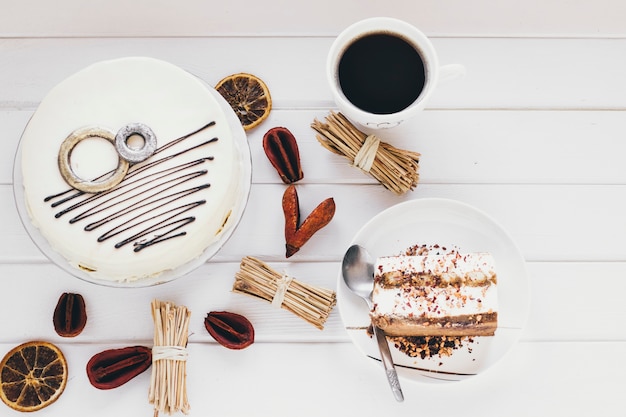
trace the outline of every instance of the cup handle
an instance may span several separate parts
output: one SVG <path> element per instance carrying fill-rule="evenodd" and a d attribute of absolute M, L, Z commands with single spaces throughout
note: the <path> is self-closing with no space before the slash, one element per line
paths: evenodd
<path fill-rule="evenodd" d="M 465 66 L 461 64 L 447 64 L 439 67 L 439 78 L 438 83 L 446 82 L 457 78 L 465 76 L 466 70 Z"/>

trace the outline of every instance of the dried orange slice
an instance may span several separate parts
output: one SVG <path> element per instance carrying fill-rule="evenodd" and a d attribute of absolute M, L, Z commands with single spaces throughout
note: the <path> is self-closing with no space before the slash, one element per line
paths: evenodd
<path fill-rule="evenodd" d="M 237 115 L 245 131 L 252 129 L 268 117 L 272 106 L 272 102 L 269 90 L 266 84 L 259 78 L 251 74 L 245 73 L 238 73 L 226 77 L 217 84 L 216 89 L 225 99 L 233 109 Z"/>
<path fill-rule="evenodd" d="M 27 412 L 35 411 L 45 407 L 57 400 L 65 388 L 68 376 L 68 369 L 66 359 L 57 346 L 47 342 L 32 341 L 17 346 L 7 353 L 0 363 L 0 398 L 10 407 L 18 411 Z"/>

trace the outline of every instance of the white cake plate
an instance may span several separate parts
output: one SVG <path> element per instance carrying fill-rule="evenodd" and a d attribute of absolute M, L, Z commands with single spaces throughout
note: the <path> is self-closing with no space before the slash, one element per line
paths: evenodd
<path fill-rule="evenodd" d="M 53 249 L 37 228 L 31 222 L 25 200 L 22 172 L 22 139 L 19 145 L 15 156 L 13 173 L 13 188 L 15 200 L 19 216 L 25 228 L 35 245 L 53 262 L 68 273 L 83 280 L 97 284 L 116 287 L 143 287 L 155 285 L 171 281 L 187 274 L 212 258 L 224 245 L 235 231 L 246 209 L 250 191 L 252 175 L 252 167 L 250 150 L 246 134 L 238 118 L 230 106 L 216 90 L 203 83 L 219 103 L 227 119 L 238 152 L 240 169 L 238 185 L 240 188 L 235 206 L 229 219 L 218 240 L 209 245 L 198 257 L 174 269 L 163 272 L 156 276 L 121 282 L 95 278 L 88 273 L 75 267 L 65 258 Z"/>

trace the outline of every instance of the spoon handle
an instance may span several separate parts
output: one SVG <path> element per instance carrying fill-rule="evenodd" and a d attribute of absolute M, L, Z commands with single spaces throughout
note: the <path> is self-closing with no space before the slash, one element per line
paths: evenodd
<path fill-rule="evenodd" d="M 391 354 L 384 331 L 375 326 L 374 327 L 374 331 L 381 355 L 381 359 L 386 373 L 389 384 L 395 397 L 398 402 L 402 402 L 404 398 L 393 360 Z"/>

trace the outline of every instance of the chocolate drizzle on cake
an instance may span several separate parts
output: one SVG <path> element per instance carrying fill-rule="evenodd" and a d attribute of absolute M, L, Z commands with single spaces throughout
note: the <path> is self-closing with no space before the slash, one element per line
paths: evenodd
<path fill-rule="evenodd" d="M 206 203 L 202 197 L 187 198 L 211 187 L 206 177 L 209 171 L 206 164 L 215 159 L 210 155 L 193 159 L 188 157 L 190 151 L 208 146 L 218 141 L 217 137 L 206 139 L 197 137 L 216 123 L 211 122 L 198 129 L 158 148 L 148 160 L 131 167 L 123 181 L 113 189 L 95 194 L 88 194 L 72 188 L 44 199 L 53 209 L 60 209 L 54 214 L 57 219 L 72 215 L 67 223 L 72 224 L 90 221 L 83 227 L 86 232 L 101 230 L 101 234 L 96 237 L 98 242 L 105 242 L 113 238 L 115 248 L 121 248 L 129 244 L 133 244 L 133 250 L 137 252 L 161 242 L 186 235 L 185 227 L 194 222 L 193 209 Z M 194 143 L 189 142 L 193 137 Z"/>

